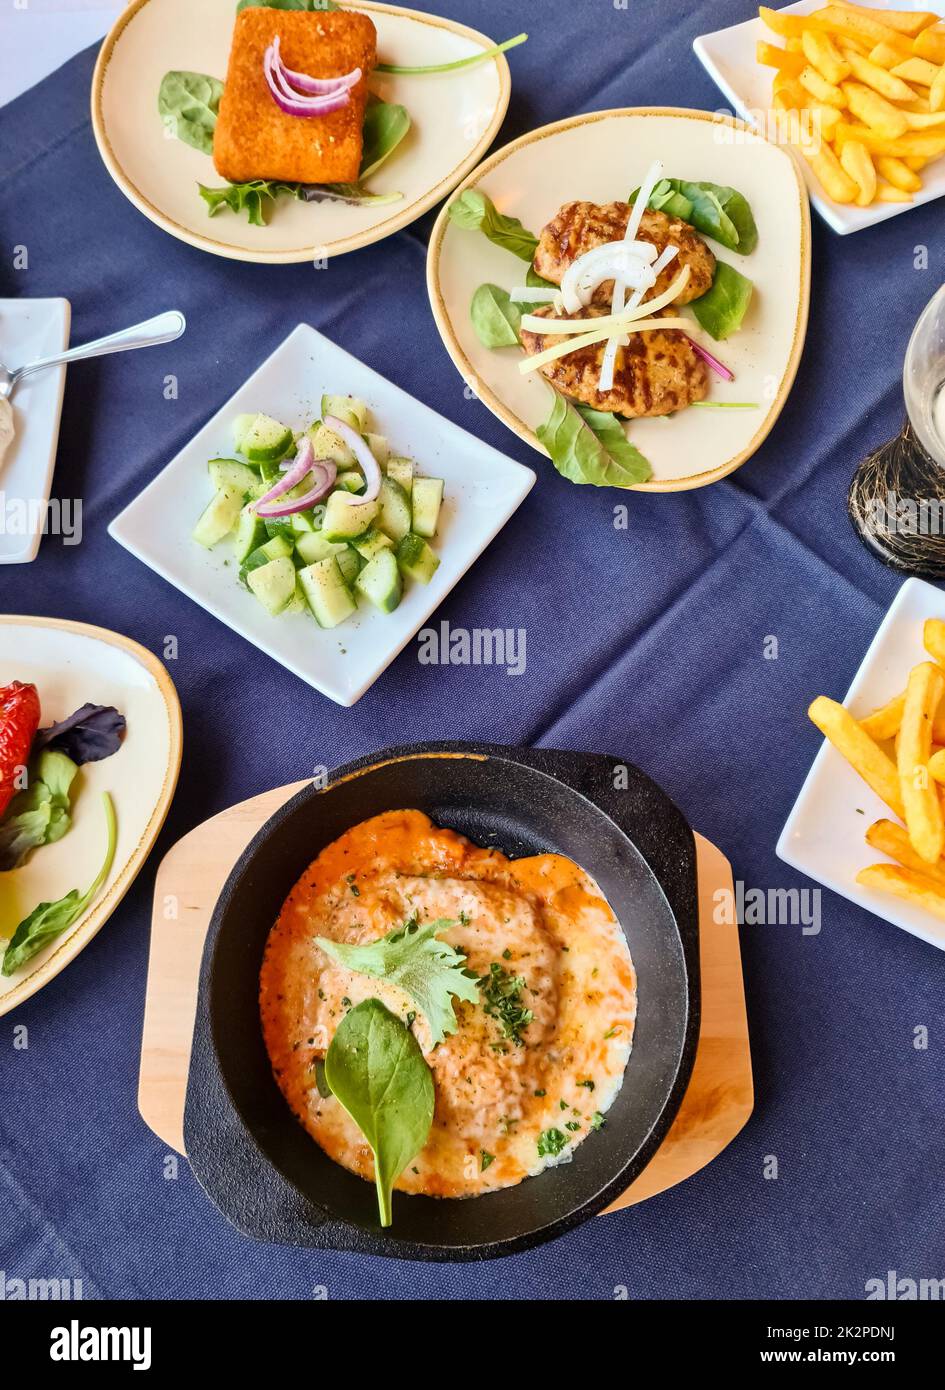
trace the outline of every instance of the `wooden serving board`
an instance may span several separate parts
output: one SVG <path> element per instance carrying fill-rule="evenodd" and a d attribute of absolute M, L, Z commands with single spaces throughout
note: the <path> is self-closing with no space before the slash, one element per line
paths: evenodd
<path fill-rule="evenodd" d="M 175 1151 L 184 1154 L 183 1117 L 202 950 L 215 903 L 236 860 L 263 823 L 306 783 L 298 782 L 249 799 L 205 822 L 179 841 L 163 859 L 156 877 L 139 1081 L 139 1111 L 149 1127 Z M 715 845 L 696 834 L 700 916 L 700 950 L 702 981 L 702 1019 L 698 1049 L 690 1084 L 676 1118 L 663 1144 L 644 1172 L 608 1210 L 614 1210 L 644 1200 L 691 1176 L 718 1155 L 744 1126 L 753 1108 L 753 1083 L 737 924 L 720 925 L 713 920 L 714 893 L 733 887 L 731 866 Z"/>

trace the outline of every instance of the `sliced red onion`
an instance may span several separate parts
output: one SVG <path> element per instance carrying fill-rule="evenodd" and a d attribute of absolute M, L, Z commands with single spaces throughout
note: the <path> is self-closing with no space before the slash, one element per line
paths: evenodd
<path fill-rule="evenodd" d="M 335 416 L 325 416 L 324 423 L 327 427 L 339 436 L 355 455 L 365 475 L 366 488 L 363 494 L 342 494 L 345 501 L 351 504 L 367 502 L 376 500 L 380 491 L 382 477 L 380 466 L 366 442 L 357 431 Z"/>
<path fill-rule="evenodd" d="M 314 463 L 309 470 L 317 481 L 312 489 L 302 497 L 279 507 L 267 507 L 264 511 L 261 504 L 257 504 L 255 509 L 258 516 L 264 519 L 274 519 L 294 514 L 308 509 L 320 501 L 333 488 L 337 474 L 337 466 L 331 461 L 321 460 Z"/>
<path fill-rule="evenodd" d="M 296 459 L 285 461 L 279 467 L 285 471 L 285 476 L 276 482 L 273 487 L 260 498 L 256 504 L 256 508 L 277 499 L 300 483 L 311 470 L 315 461 L 312 440 L 305 435 L 299 444 Z"/>
<path fill-rule="evenodd" d="M 290 85 L 302 93 L 320 95 L 333 94 L 340 88 L 353 88 L 362 76 L 361 68 L 356 68 L 349 73 L 340 77 L 324 79 L 315 78 L 307 74 L 292 70 L 285 65 L 280 53 L 280 37 L 275 35 L 272 46 L 274 51 L 275 65 Z"/>
<path fill-rule="evenodd" d="M 735 381 L 735 374 L 703 347 L 688 335 L 684 334 L 695 352 L 723 379 L 727 381 Z"/>
<path fill-rule="evenodd" d="M 307 96 L 294 94 L 284 79 L 281 65 L 277 65 L 274 48 L 271 44 L 264 54 L 264 72 L 267 84 L 275 102 L 283 112 L 294 116 L 307 117 L 328 114 L 349 105 L 350 95 L 348 87 L 337 87 L 325 96 Z"/>

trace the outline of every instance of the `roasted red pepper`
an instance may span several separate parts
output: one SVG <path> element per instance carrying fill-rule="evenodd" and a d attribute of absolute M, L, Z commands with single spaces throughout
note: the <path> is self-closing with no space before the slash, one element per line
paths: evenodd
<path fill-rule="evenodd" d="M 38 728 L 41 714 L 39 695 L 35 685 L 15 681 L 0 689 L 0 817 L 4 814 L 15 792 L 20 789 L 18 783 L 22 770 L 28 762 L 32 742 Z"/>

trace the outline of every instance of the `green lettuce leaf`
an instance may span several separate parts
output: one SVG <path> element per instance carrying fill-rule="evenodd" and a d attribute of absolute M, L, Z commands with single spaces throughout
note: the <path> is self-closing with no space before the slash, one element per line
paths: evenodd
<path fill-rule="evenodd" d="M 31 763 L 27 786 L 13 798 L 0 825 L 0 871 L 8 871 L 19 867 L 33 849 L 59 840 L 71 826 L 70 790 L 77 771 L 77 765 L 63 753 L 46 749 Z"/>
<path fill-rule="evenodd" d="M 471 302 L 470 315 L 473 326 L 480 341 L 488 349 L 520 345 L 519 331 L 522 315 L 520 306 L 512 302 L 508 292 L 496 285 L 487 283 L 480 286 L 476 291 Z"/>
<path fill-rule="evenodd" d="M 758 239 L 757 229 L 749 203 L 742 194 L 733 188 L 708 182 L 694 182 L 678 179 L 664 179 L 657 183 L 648 203 L 649 208 L 662 211 L 689 223 L 702 234 L 711 237 L 730 250 L 746 256 L 754 250 Z M 627 200 L 633 204 L 639 191 L 638 187 Z"/>
<path fill-rule="evenodd" d="M 562 396 L 556 393 L 548 420 L 537 430 L 538 438 L 548 452 L 557 471 L 574 483 L 625 488 L 648 480 L 652 475 L 652 468 L 646 459 L 627 438 L 623 428 L 613 415 L 586 407 L 574 407 Z"/>
<path fill-rule="evenodd" d="M 412 918 L 404 926 L 375 941 L 362 945 L 351 945 L 320 937 L 315 940 L 327 955 L 345 968 L 397 986 L 407 994 L 427 1021 L 433 1043 L 438 1043 L 458 1028 L 452 1004 L 453 997 L 475 1003 L 480 999 L 476 978 L 465 971 L 466 958 L 445 942 L 436 939 L 438 933 L 455 924 L 448 919 L 438 919 L 421 925 Z"/>
<path fill-rule="evenodd" d="M 529 263 L 533 261 L 538 244 L 538 238 L 528 231 L 518 219 L 499 213 L 490 199 L 477 189 L 466 189 L 449 207 L 449 219 L 463 229 L 480 231 L 494 244 L 511 252 Z"/>
<path fill-rule="evenodd" d="M 724 340 L 740 327 L 749 307 L 753 293 L 752 282 L 725 262 L 718 261 L 712 286 L 704 295 L 689 304 L 700 324 L 715 340 Z"/>
<path fill-rule="evenodd" d="M 224 84 L 215 77 L 188 71 L 169 71 L 162 79 L 158 95 L 158 109 L 168 131 L 178 139 L 205 154 L 212 154 L 213 136 Z"/>

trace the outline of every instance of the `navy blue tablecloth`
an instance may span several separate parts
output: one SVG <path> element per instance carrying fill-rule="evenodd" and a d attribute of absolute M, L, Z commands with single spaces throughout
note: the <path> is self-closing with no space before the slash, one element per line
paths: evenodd
<path fill-rule="evenodd" d="M 893 1270 L 913 1278 L 941 1276 L 945 1229 L 942 1063 L 945 955 L 826 893 L 819 936 L 785 925 L 741 929 L 758 1103 L 749 1125 L 713 1164 L 677 1188 L 536 1251 L 483 1266 L 424 1266 L 255 1245 L 226 1225 L 186 1169 L 166 1178 L 166 1149 L 137 1116 L 136 1083 L 154 866 L 179 835 L 236 801 L 390 743 L 463 737 L 604 751 L 635 761 L 667 789 L 697 828 L 719 844 L 749 887 L 809 886 L 775 858 L 774 843 L 818 745 L 804 712 L 812 693 L 842 694 L 899 581 L 861 549 L 845 518 L 845 493 L 854 463 L 900 424 L 902 355 L 917 314 L 943 279 L 942 203 L 935 203 L 850 238 L 837 238 L 815 218 L 811 325 L 797 383 L 780 421 L 756 458 L 730 480 L 691 494 L 633 497 L 628 531 L 612 527 L 613 493 L 569 486 L 465 393 L 428 313 L 423 271 L 429 218 L 383 244 L 333 261 L 328 272 L 225 262 L 175 241 L 143 218 L 113 185 L 96 152 L 88 115 L 91 51 L 0 113 L 0 296 L 68 296 L 76 342 L 179 305 L 190 327 L 178 344 L 83 365 L 69 372 L 55 484 L 59 496 L 84 499 L 85 542 L 71 550 L 48 538 L 35 564 L 0 570 L 3 610 L 73 618 L 113 627 L 160 653 L 167 634 L 179 639 L 172 670 L 185 715 L 185 755 L 177 798 L 151 862 L 105 930 L 60 977 L 0 1024 L 0 1266 L 9 1276 L 81 1277 L 85 1296 L 307 1298 L 320 1286 L 334 1297 L 611 1298 L 620 1285 L 634 1298 L 863 1297 L 866 1280 Z M 411 646 L 352 711 L 339 710 L 203 612 L 107 538 L 105 526 L 302 318 L 415 395 L 541 474 L 527 504 L 440 610 L 453 625 L 527 628 L 528 670 L 514 679 L 497 668 L 423 667 Z M 571 113 L 640 103 L 719 108 L 720 96 L 690 51 L 694 35 L 750 16 L 751 0 L 692 3 L 547 0 L 513 9 L 501 0 L 438 0 L 429 7 L 500 37 L 527 26 L 531 41 L 513 54 L 514 96 L 499 142 Z M 12 1049 L 13 1025 L 28 1024 L 29 1050 Z M 179 378 L 178 400 L 162 398 L 167 372 Z M 27 246 L 29 269 L 14 270 L 12 247 Z M 928 1025 L 930 1049 L 915 1050 L 913 1029 Z M 913 248 L 925 245 L 930 265 L 917 271 Z M 764 659 L 767 637 L 778 637 L 778 660 Z"/>

